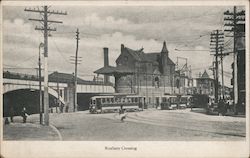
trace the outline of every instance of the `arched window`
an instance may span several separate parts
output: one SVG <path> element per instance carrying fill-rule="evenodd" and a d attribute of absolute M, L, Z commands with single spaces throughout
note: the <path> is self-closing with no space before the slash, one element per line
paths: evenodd
<path fill-rule="evenodd" d="M 180 83 L 179 79 L 176 79 L 176 87 L 179 88 L 180 87 Z"/>
<path fill-rule="evenodd" d="M 154 84 L 156 88 L 159 88 L 159 84 L 160 80 L 158 76 L 157 75 L 154 79 Z"/>

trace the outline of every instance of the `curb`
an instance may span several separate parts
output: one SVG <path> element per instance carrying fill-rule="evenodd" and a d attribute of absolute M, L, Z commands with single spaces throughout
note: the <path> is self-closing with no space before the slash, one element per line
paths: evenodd
<path fill-rule="evenodd" d="M 60 141 L 62 141 L 62 137 L 60 132 L 59 131 L 54 125 L 50 124 L 48 125 L 56 132 L 58 136 Z"/>

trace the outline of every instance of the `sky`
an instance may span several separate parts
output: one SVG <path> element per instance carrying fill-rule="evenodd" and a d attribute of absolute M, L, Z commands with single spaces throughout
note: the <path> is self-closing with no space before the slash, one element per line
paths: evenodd
<path fill-rule="evenodd" d="M 233 6 L 140 6 L 50 6 L 49 10 L 67 11 L 67 15 L 50 15 L 48 20 L 56 20 L 63 21 L 63 24 L 54 24 L 48 25 L 52 28 L 56 27 L 57 31 L 51 33 L 49 40 L 48 64 L 49 68 L 49 73 L 56 71 L 70 73 L 74 73 L 74 64 L 71 64 L 71 56 L 75 56 L 76 48 L 76 29 L 79 28 L 80 35 L 79 48 L 79 54 L 81 63 L 78 67 L 78 75 L 84 79 L 92 79 L 94 74 L 93 71 L 103 67 L 103 47 L 109 47 L 109 64 L 115 66 L 115 60 L 119 56 L 121 44 L 132 49 L 137 50 L 143 47 L 145 53 L 156 52 L 160 52 L 164 41 L 166 42 L 170 57 L 175 63 L 178 56 L 179 57 L 187 58 L 189 66 L 191 64 L 193 77 L 197 77 L 200 72 L 203 73 L 205 69 L 212 79 L 212 71 L 208 69 L 212 65 L 213 57 L 209 51 L 210 47 L 210 33 L 214 30 L 219 29 L 224 29 L 223 12 L 227 10 L 232 10 Z M 40 27 L 41 23 L 27 20 L 30 18 L 42 18 L 38 13 L 25 12 L 23 6 L 3 6 L 3 67 L 7 70 L 21 72 L 35 72 L 34 68 L 38 67 L 39 44 L 44 41 L 42 32 L 34 29 L 36 26 Z M 230 55 L 224 58 L 225 84 L 230 87 L 231 71 L 231 64 L 234 56 Z M 224 40 L 229 41 L 227 46 L 229 52 L 232 47 L 232 41 L 229 37 Z M 180 60 L 178 64 L 183 65 L 184 61 Z M 40 6 L 35 6 L 31 8 L 37 8 Z"/>

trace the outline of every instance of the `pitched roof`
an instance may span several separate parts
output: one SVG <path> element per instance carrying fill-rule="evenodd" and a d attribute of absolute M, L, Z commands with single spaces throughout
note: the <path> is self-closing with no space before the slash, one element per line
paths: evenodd
<path fill-rule="evenodd" d="M 207 78 L 205 79 L 210 78 L 207 72 L 206 73 L 206 69 L 200 78 Z"/>
<path fill-rule="evenodd" d="M 62 73 L 56 72 L 52 72 L 54 73 L 49 74 L 49 82 L 56 82 L 58 81 L 62 83 L 73 83 L 74 79 L 74 75 L 72 74 Z M 100 84 L 100 83 L 94 81 L 90 81 L 84 80 L 78 77 L 77 79 L 77 83 L 80 84 L 89 84 L 93 85 Z"/>
<path fill-rule="evenodd" d="M 107 67 L 103 67 L 95 71 L 94 72 L 94 73 L 107 75 L 120 74 L 132 74 L 133 72 L 134 71 L 129 68 L 125 66 L 119 66 L 115 67 L 111 66 L 105 66 Z"/>
<path fill-rule="evenodd" d="M 140 61 L 144 58 L 143 57 L 144 52 L 141 50 L 133 50 L 129 48 L 125 47 L 125 50 L 135 58 L 136 60 Z"/>
<path fill-rule="evenodd" d="M 145 53 L 141 50 L 133 50 L 129 48 L 125 47 L 125 50 L 133 56 L 135 60 L 140 61 L 152 62 L 156 62 L 158 61 L 158 57 L 162 56 L 161 55 L 161 53 L 159 52 Z M 167 56 L 167 61 L 168 65 L 175 65 L 175 63 L 168 57 Z M 163 48 L 164 50 L 164 47 Z"/>
<path fill-rule="evenodd" d="M 74 75 L 72 74 L 62 73 L 56 72 L 52 72 L 54 73 L 49 74 L 49 81 L 53 82 L 57 82 L 59 80 L 61 82 L 70 82 L 74 81 Z M 83 82 L 86 81 L 79 78 L 77 78 L 77 82 Z"/>

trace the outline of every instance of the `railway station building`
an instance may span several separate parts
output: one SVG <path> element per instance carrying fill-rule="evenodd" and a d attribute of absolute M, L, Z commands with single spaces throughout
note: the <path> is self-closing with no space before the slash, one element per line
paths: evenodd
<path fill-rule="evenodd" d="M 115 89 L 116 93 L 130 93 L 142 95 L 146 97 L 146 101 L 149 105 L 156 106 L 159 102 L 159 98 L 156 96 L 161 96 L 165 94 L 174 94 L 183 93 L 183 86 L 185 85 L 185 81 L 181 79 L 183 77 L 175 71 L 175 64 L 169 57 L 169 53 L 165 40 L 162 47 L 159 52 L 155 52 L 145 53 L 143 48 L 136 50 L 131 49 L 121 44 L 121 50 L 120 54 L 116 60 L 116 67 L 109 66 L 108 61 L 108 48 L 104 48 L 104 67 L 101 68 L 95 71 L 95 73 L 100 74 L 107 76 L 114 76 L 115 80 Z"/>

